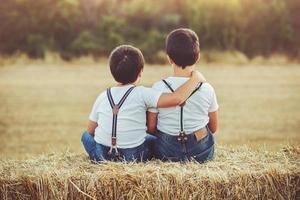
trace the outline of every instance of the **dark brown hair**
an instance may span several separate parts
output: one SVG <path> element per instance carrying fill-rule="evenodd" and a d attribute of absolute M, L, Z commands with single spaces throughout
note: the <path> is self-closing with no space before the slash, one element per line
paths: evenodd
<path fill-rule="evenodd" d="M 187 66 L 191 66 L 191 65 L 195 64 L 199 57 L 200 49 L 199 40 L 197 34 L 193 31 L 189 29 L 184 28 L 180 28 L 180 29 L 173 30 L 167 37 L 166 42 L 166 50 L 167 54 L 170 58 L 176 65 L 181 67 L 184 68 Z"/>
<path fill-rule="evenodd" d="M 122 45 L 117 47 L 111 52 L 109 60 L 110 69 L 113 76 L 116 81 L 123 84 L 127 84 L 135 82 L 137 79 L 139 74 L 143 68 L 144 66 L 144 58 L 140 50 L 139 49 L 129 45 Z"/>

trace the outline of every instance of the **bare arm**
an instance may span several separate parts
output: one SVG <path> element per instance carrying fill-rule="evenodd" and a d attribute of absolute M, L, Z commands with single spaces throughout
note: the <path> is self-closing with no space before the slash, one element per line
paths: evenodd
<path fill-rule="evenodd" d="M 87 131 L 87 132 L 93 136 L 94 136 L 94 134 L 95 130 L 98 125 L 97 123 L 90 120 L 88 124 Z"/>
<path fill-rule="evenodd" d="M 181 104 L 187 100 L 190 95 L 195 89 L 199 83 L 199 82 L 203 82 L 206 80 L 205 79 L 201 73 L 197 71 L 194 71 L 190 79 L 176 90 L 175 92 L 171 93 L 163 93 L 160 97 L 158 102 L 157 107 L 161 108 L 177 106 Z"/>
<path fill-rule="evenodd" d="M 147 132 L 151 133 L 155 133 L 157 129 L 157 119 L 158 113 L 153 113 L 148 111 L 147 114 Z"/>
<path fill-rule="evenodd" d="M 209 118 L 209 121 L 208 126 L 212 133 L 215 133 L 217 131 L 218 123 L 218 111 L 214 111 L 216 112 L 211 112 L 208 114 Z"/>

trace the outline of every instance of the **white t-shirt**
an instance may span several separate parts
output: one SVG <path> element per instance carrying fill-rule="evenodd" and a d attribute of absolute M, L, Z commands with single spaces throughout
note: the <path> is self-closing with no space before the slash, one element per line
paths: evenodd
<path fill-rule="evenodd" d="M 203 83 L 200 89 L 196 92 L 187 100 L 183 110 L 183 119 L 184 129 L 188 135 L 204 127 L 208 124 L 209 120 L 208 113 L 213 112 L 218 110 L 218 105 L 214 89 L 209 83 Z M 157 129 L 165 133 L 176 136 L 179 134 L 180 128 L 180 106 L 175 107 L 167 108 L 152 108 L 148 110 L 151 112 L 158 113 Z M 188 78 L 182 77 L 168 77 L 166 80 L 173 89 L 175 90 L 188 80 Z M 163 81 L 159 81 L 154 84 L 152 88 L 164 92 L 171 92 L 169 88 L 163 82 Z"/>
<path fill-rule="evenodd" d="M 160 96 L 161 92 L 151 88 L 147 88 L 142 86 L 138 86 L 134 88 L 126 99 L 119 111 L 118 115 L 117 126 L 117 148 L 131 148 L 136 147 L 140 145 L 145 141 L 146 131 L 146 114 L 147 108 L 156 107 Z M 107 95 L 106 91 L 103 91 L 97 98 L 89 117 L 90 120 L 98 123 L 98 126 L 95 131 L 95 136 L 94 138 L 96 142 L 106 146 L 111 146 L 112 123 L 113 115 L 112 111 Z M 111 94 L 116 105 L 120 100 L 129 88 L 134 85 L 125 85 L 127 86 L 113 87 L 111 89 Z"/>

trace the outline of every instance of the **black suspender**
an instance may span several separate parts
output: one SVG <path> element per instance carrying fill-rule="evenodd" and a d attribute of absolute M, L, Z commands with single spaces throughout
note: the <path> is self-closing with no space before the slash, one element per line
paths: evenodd
<path fill-rule="evenodd" d="M 112 109 L 113 115 L 112 132 L 111 148 L 109 152 L 110 153 L 112 153 L 112 149 L 114 148 L 116 152 L 116 154 L 118 153 L 117 148 L 117 119 L 119 110 L 125 101 L 126 99 L 134 88 L 136 86 L 132 86 L 134 87 L 129 88 L 126 92 L 121 99 L 118 104 L 115 104 L 111 94 L 111 88 L 108 88 L 107 91 L 107 95 L 110 105 Z"/>
<path fill-rule="evenodd" d="M 163 79 L 164 80 L 162 80 L 169 89 L 170 91 L 174 92 L 174 90 L 173 89 L 167 81 Z"/>
<path fill-rule="evenodd" d="M 170 90 L 170 91 L 174 92 L 174 90 L 171 86 L 166 80 L 162 80 L 165 84 Z M 203 83 L 201 82 L 200 81 L 199 86 L 197 86 L 195 90 L 192 92 L 188 98 L 189 98 L 201 87 Z"/>
<path fill-rule="evenodd" d="M 187 140 L 187 137 L 184 130 L 183 117 L 183 110 L 185 103 L 184 101 L 184 103 L 180 105 L 180 130 L 178 140 L 179 141 L 183 142 Z M 166 80 L 162 80 L 165 84 L 170 90 L 170 91 L 174 92 L 174 90 L 171 86 Z M 197 87 L 191 94 L 188 98 L 189 98 L 201 87 L 203 83 L 201 82 Z"/>

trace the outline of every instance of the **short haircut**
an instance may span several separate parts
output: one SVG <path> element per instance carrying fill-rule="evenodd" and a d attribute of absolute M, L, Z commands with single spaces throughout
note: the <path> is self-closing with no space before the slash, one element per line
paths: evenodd
<path fill-rule="evenodd" d="M 109 63 L 111 72 L 113 76 L 116 81 L 122 84 L 126 84 L 133 83 L 137 80 L 138 76 L 143 68 L 144 66 L 144 58 L 140 50 L 139 49 L 129 45 L 123 45 L 116 47 L 111 53 L 109 59 Z"/>
<path fill-rule="evenodd" d="M 183 28 L 179 28 L 181 29 L 176 29 L 171 32 L 167 37 L 166 42 L 166 50 L 167 54 L 176 65 L 185 68 L 186 66 L 190 66 L 196 63 L 199 57 L 200 49 L 199 40 L 197 34 L 193 31 L 189 29 Z"/>

